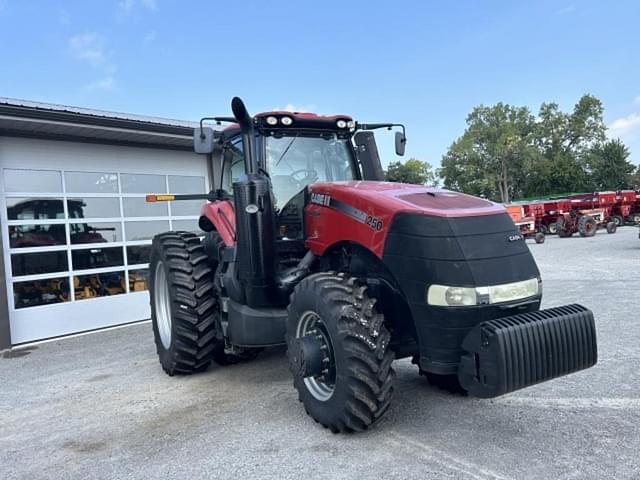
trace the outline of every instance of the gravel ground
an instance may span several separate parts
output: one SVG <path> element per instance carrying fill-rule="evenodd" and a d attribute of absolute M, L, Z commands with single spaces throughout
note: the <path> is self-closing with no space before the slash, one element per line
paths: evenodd
<path fill-rule="evenodd" d="M 318 426 L 305 414 L 292 387 L 282 350 L 269 352 L 252 363 L 223 368 L 217 367 L 200 376 L 168 378 L 159 368 L 148 323 L 53 342 L 0 354 L 0 479 L 75 478 L 225 478 L 425 479 L 429 478 L 600 479 L 640 478 L 640 389 L 638 382 L 640 331 L 640 242 L 637 228 L 625 227 L 612 236 L 600 231 L 594 238 L 548 239 L 544 245 L 529 244 L 544 275 L 544 308 L 579 301 L 594 310 L 599 338 L 599 362 L 597 367 L 493 400 L 452 397 L 427 385 L 407 359 L 394 363 L 398 374 L 394 404 L 380 423 L 364 434 L 334 435 Z"/>

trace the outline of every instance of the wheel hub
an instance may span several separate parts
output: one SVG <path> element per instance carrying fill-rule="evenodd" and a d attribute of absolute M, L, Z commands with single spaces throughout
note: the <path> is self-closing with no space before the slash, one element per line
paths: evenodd
<path fill-rule="evenodd" d="M 336 364 L 331 340 L 326 327 L 319 315 L 314 312 L 307 311 L 300 318 L 293 347 L 296 354 L 294 360 L 294 367 L 302 378 L 309 392 L 317 399 L 321 401 L 327 401 L 333 394 L 335 388 L 336 374 Z"/>
<path fill-rule="evenodd" d="M 323 368 L 323 360 L 324 356 L 321 347 L 325 344 L 316 335 L 310 334 L 294 340 L 291 347 L 295 353 L 293 360 L 294 362 L 295 374 L 304 378 L 321 376 Z"/>

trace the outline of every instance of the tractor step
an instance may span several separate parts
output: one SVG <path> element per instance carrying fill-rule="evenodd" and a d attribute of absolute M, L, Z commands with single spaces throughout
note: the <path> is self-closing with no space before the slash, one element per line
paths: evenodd
<path fill-rule="evenodd" d="M 592 312 L 583 306 L 575 304 L 496 319 L 480 323 L 465 337 L 462 346 L 467 353 L 462 357 L 458 372 L 460 383 L 471 395 L 482 398 L 491 398 L 593 366 L 597 360 L 596 330 Z"/>

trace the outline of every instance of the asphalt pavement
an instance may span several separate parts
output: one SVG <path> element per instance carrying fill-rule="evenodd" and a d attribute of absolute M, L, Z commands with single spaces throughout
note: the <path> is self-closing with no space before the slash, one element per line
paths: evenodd
<path fill-rule="evenodd" d="M 544 245 L 529 244 L 542 272 L 544 284 L 543 308 L 577 302 L 592 308 L 596 317 L 600 360 L 596 367 L 492 400 L 455 397 L 429 386 L 409 360 L 396 361 L 397 381 L 394 402 L 382 421 L 363 434 L 333 435 L 306 416 L 294 390 L 282 349 L 267 352 L 253 362 L 227 367 L 214 367 L 202 375 L 170 378 L 163 373 L 157 360 L 149 323 L 45 343 L 33 347 L 0 353 L 0 479 L 197 479 L 201 478 L 260 479 L 634 479 L 640 478 L 640 246 L 637 227 L 623 227 L 613 236 L 600 231 L 594 238 L 549 238 Z"/>

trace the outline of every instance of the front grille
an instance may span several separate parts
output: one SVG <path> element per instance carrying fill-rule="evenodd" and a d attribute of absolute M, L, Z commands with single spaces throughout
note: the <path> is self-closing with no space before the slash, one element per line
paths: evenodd
<path fill-rule="evenodd" d="M 496 396 L 590 367 L 597 362 L 597 350 L 595 326 L 592 312 L 583 306 L 576 304 L 516 315 L 483 322 L 473 329 L 465 339 L 462 346 L 467 353 L 462 360 L 459 374 L 461 382 L 473 395 L 485 398 Z"/>

